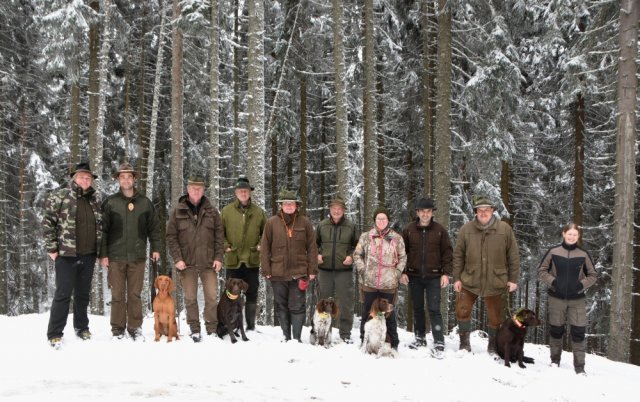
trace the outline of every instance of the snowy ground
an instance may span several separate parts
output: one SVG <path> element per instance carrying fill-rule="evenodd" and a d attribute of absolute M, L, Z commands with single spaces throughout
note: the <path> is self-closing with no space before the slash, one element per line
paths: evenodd
<path fill-rule="evenodd" d="M 249 332 L 250 341 L 232 345 L 227 338 L 206 337 L 197 345 L 186 336 L 176 343 L 153 342 L 153 319 L 146 319 L 142 328 L 147 342 L 134 342 L 128 339 L 111 340 L 108 317 L 90 316 L 90 323 L 93 339 L 83 342 L 72 334 L 70 316 L 61 350 L 53 350 L 46 341 L 47 313 L 14 317 L 0 316 L 0 401 L 133 401 L 148 400 L 171 401 L 217 400 L 234 401 L 426 401 L 623 401 L 638 400 L 637 380 L 640 376 L 640 367 L 618 363 L 590 354 L 586 360 L 587 377 L 574 375 L 571 353 L 564 352 L 560 369 L 549 367 L 548 347 L 527 344 L 524 351 L 537 362 L 525 369 L 507 368 L 486 355 L 486 341 L 473 332 L 471 340 L 473 355 L 457 351 L 458 340 L 453 336 L 447 338 L 445 357 L 442 361 L 431 358 L 427 349 L 415 351 L 405 347 L 412 339 L 412 334 L 402 331 L 398 359 L 376 358 L 361 353 L 357 344 L 342 344 L 326 349 L 308 344 L 309 327 L 304 327 L 302 343 L 281 343 L 280 328 L 259 327 L 259 333 Z M 182 334 L 189 332 L 181 322 Z"/>

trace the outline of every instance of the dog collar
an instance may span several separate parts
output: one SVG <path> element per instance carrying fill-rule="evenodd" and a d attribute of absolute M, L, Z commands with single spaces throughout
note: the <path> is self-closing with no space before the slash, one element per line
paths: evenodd
<path fill-rule="evenodd" d="M 524 328 L 524 326 L 517 318 L 515 314 L 514 316 L 513 314 L 512 319 L 515 325 L 519 328 Z"/>
<path fill-rule="evenodd" d="M 234 295 L 227 290 L 226 293 L 227 297 L 232 300 L 236 300 L 237 299 L 239 295 Z"/>
<path fill-rule="evenodd" d="M 327 319 L 329 316 L 329 314 L 325 312 L 321 312 L 323 313 L 319 313 L 320 318 Z"/>

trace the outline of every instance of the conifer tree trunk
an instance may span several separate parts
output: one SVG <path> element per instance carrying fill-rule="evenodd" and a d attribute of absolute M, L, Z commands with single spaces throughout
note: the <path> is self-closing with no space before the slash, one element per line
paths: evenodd
<path fill-rule="evenodd" d="M 384 116 L 385 110 L 383 101 L 377 103 L 377 108 L 376 115 L 378 131 L 377 136 L 377 178 L 376 182 L 378 201 L 379 204 L 386 205 L 385 166 L 385 147 Z M 385 87 L 382 78 L 383 61 L 380 55 L 377 65 L 378 73 L 376 77 L 376 88 L 378 99 L 384 99 L 384 95 Z"/>
<path fill-rule="evenodd" d="M 434 78 L 432 72 L 432 63 L 430 59 L 432 55 L 432 48 L 435 48 L 432 43 L 434 39 L 429 30 L 429 13 L 433 11 L 432 1 L 428 0 L 422 0 L 420 4 L 421 8 L 422 40 L 422 63 L 423 69 L 421 99 L 422 97 L 423 121 L 423 195 L 428 198 L 432 197 L 433 186 L 432 169 L 433 114 L 433 86 Z"/>
<path fill-rule="evenodd" d="M 302 75 L 300 82 L 300 164 L 299 168 L 300 180 L 300 198 L 302 202 L 301 209 L 302 214 L 306 214 L 308 202 L 307 177 L 307 83 L 306 76 Z"/>
<path fill-rule="evenodd" d="M 449 226 L 449 202 L 451 190 L 450 181 L 451 174 L 450 127 L 452 66 L 451 53 L 451 11 L 446 0 L 438 0 L 438 60 L 437 83 L 437 102 L 435 136 L 435 161 L 434 166 L 435 188 L 435 201 L 438 208 L 434 213 L 435 219 L 447 229 Z"/>
<path fill-rule="evenodd" d="M 343 197 L 347 196 L 348 149 L 348 130 L 346 92 L 344 41 L 344 34 L 343 21 L 344 17 L 343 0 L 332 0 L 333 38 L 333 55 L 335 74 L 334 72 L 336 112 L 336 171 L 337 193 Z"/>
<path fill-rule="evenodd" d="M 149 144 L 150 140 L 147 133 L 146 112 L 146 101 L 145 90 L 146 86 L 145 41 L 147 30 L 146 18 L 148 14 L 148 6 L 146 2 L 143 3 L 143 16 L 141 24 L 141 29 L 139 51 L 140 55 L 139 66 L 140 72 L 139 72 L 137 88 L 138 108 L 138 117 L 137 140 L 139 152 L 137 163 L 137 170 L 141 173 L 140 178 L 137 183 L 137 187 L 140 192 L 153 200 L 153 196 L 152 191 L 147 193 L 147 183 L 148 179 L 147 174 L 148 167 L 150 146 Z M 166 13 L 165 8 L 160 2 L 161 15 L 161 26 L 164 26 L 164 20 Z M 161 29 L 161 34 L 165 33 Z M 161 39 L 158 43 L 163 43 Z"/>
<path fill-rule="evenodd" d="M 377 182 L 377 148 L 376 125 L 376 101 L 375 97 L 376 89 L 376 75 L 375 71 L 376 65 L 374 43 L 374 25 L 373 0 L 365 0 L 364 5 L 364 57 L 363 61 L 364 77 L 363 100 L 363 117 L 364 121 L 363 134 L 363 141 L 364 165 L 363 170 L 364 192 L 364 215 L 363 222 L 369 223 L 377 204 L 378 199 L 376 186 Z"/>
<path fill-rule="evenodd" d="M 239 163 L 240 159 L 240 140 L 239 136 L 240 122 L 240 82 L 241 60 L 241 52 L 240 48 L 236 46 L 233 50 L 234 67 L 233 72 L 233 142 L 232 167 L 233 176 L 236 177 L 239 175 L 240 171 Z M 241 43 L 240 33 L 240 6 L 238 0 L 234 0 L 234 39 L 237 43 Z"/>
<path fill-rule="evenodd" d="M 218 17 L 219 11 L 218 0 L 211 0 L 211 57 L 210 65 L 210 98 L 212 103 L 210 106 L 210 139 L 209 162 L 209 196 L 210 200 L 214 206 L 218 206 L 220 193 L 219 152 L 219 139 L 220 135 L 219 130 L 219 76 L 218 67 L 220 63 L 219 48 L 219 34 Z"/>
<path fill-rule="evenodd" d="M 89 154 L 80 159 L 85 160 L 87 156 L 92 164 L 96 159 L 95 153 L 97 146 L 97 135 L 96 137 L 99 109 L 99 65 L 98 58 L 100 42 L 99 41 L 99 26 L 97 22 L 90 25 L 89 32 L 89 72 L 88 95 L 88 114 L 89 130 L 88 134 L 89 148 Z M 99 4 L 99 0 L 94 0 L 90 2 L 90 6 L 97 14 L 100 8 Z"/>
<path fill-rule="evenodd" d="M 578 93 L 576 101 L 574 120 L 575 136 L 574 180 L 573 206 L 572 217 L 572 221 L 581 227 L 583 224 L 583 210 L 584 188 L 584 135 L 585 129 L 584 125 L 585 111 L 585 101 L 583 95 Z"/>
<path fill-rule="evenodd" d="M 608 353 L 609 359 L 628 363 L 630 354 L 630 337 L 632 320 L 631 295 L 633 272 L 633 233 L 634 203 L 636 195 L 635 159 L 636 141 L 637 71 L 636 56 L 637 58 L 638 25 L 640 21 L 640 4 L 635 0 L 621 0 L 620 5 L 620 15 L 619 42 L 620 54 L 618 61 L 617 94 L 618 105 L 615 192 L 613 264 L 612 276 L 610 327 L 610 335 Z"/>
<path fill-rule="evenodd" d="M 79 144 L 80 138 L 80 111 L 81 107 L 80 102 L 80 86 L 77 80 L 71 84 L 70 113 L 70 119 L 71 133 L 70 144 L 69 167 L 70 171 L 80 160 Z"/>

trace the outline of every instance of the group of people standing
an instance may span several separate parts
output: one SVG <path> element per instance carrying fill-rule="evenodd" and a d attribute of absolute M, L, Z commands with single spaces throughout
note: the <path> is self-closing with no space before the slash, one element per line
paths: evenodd
<path fill-rule="evenodd" d="M 486 196 L 476 196 L 473 203 L 474 219 L 462 226 L 454 249 L 446 229 L 433 219 L 434 200 L 422 198 L 415 205 L 416 217 L 399 233 L 391 228 L 391 213 L 383 206 L 374 210 L 372 228 L 359 235 L 355 224 L 346 217 L 346 203 L 338 196 L 329 202 L 329 215 L 314 228 L 310 220 L 300 212 L 301 202 L 293 191 L 282 190 L 278 195 L 279 212 L 268 219 L 264 210 L 250 200 L 253 189 L 247 178 L 240 177 L 235 184 L 235 199 L 219 213 L 204 194 L 206 186 L 203 177 L 193 176 L 188 179 L 187 190 L 170 212 L 165 239 L 183 289 L 187 320 L 194 343 L 201 341 L 201 324 L 197 300 L 198 278 L 202 284 L 204 303 L 203 318 L 207 334 L 214 334 L 217 326 L 218 275 L 224 266 L 227 277 L 240 278 L 248 283 L 245 307 L 247 330 L 255 330 L 260 273 L 270 282 L 274 293 L 276 316 L 285 340 L 301 340 L 302 328 L 306 319 L 305 296 L 309 282 L 317 278 L 320 298 L 334 297 L 341 312 L 336 324 L 341 339 L 350 344 L 353 324 L 354 284 L 357 275 L 362 313 L 360 339 L 364 337 L 364 324 L 373 301 L 380 296 L 395 303 L 400 284 L 408 285 L 413 307 L 414 339 L 410 348 L 426 347 L 425 296 L 434 343 L 432 353 L 441 358 L 444 350 L 444 328 L 440 308 L 441 290 L 448 287 L 452 276 L 461 350 L 470 351 L 471 314 L 477 297 L 484 298 L 488 319 L 488 353 L 496 353 L 496 331 L 504 317 L 503 298 L 516 290 L 520 274 L 519 252 L 513 229 L 495 215 L 496 205 Z M 134 188 L 138 174 L 129 163 L 122 163 L 113 176 L 119 183 L 119 191 L 100 204 L 92 183 L 95 178 L 87 163 L 79 163 L 68 186 L 57 191 L 48 198 L 43 222 L 47 252 L 55 263 L 56 283 L 47 336 L 51 345 L 57 348 L 61 344 L 72 292 L 74 296 L 74 327 L 77 337 L 90 340 L 87 312 L 91 280 L 96 257 L 108 272 L 108 282 L 112 292 L 111 323 L 113 337 L 143 339 L 141 293 L 147 254 L 156 261 L 160 256 L 160 224 L 151 201 Z M 562 228 L 563 243 L 548 250 L 539 267 L 539 277 L 549 288 L 549 315 L 552 363 L 559 365 L 566 322 L 570 325 L 576 373 L 584 373 L 586 315 L 585 290 L 596 282 L 597 275 L 590 257 L 578 244 L 580 230 L 574 223 Z M 394 310 L 387 318 L 387 329 L 392 349 L 397 350 L 399 343 L 396 314 Z"/>

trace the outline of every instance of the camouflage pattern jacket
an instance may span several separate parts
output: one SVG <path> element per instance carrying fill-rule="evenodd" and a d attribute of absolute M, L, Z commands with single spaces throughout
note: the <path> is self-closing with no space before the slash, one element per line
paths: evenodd
<path fill-rule="evenodd" d="M 400 277 L 405 268 L 407 260 L 403 238 L 400 234 L 388 228 L 381 233 L 375 227 L 361 235 L 358 243 L 353 254 L 354 262 L 361 285 L 367 288 L 376 290 L 394 290 L 398 288 Z"/>
<path fill-rule="evenodd" d="M 76 257 L 76 223 L 77 201 L 82 194 L 82 189 L 72 180 L 68 186 L 60 189 L 50 194 L 45 204 L 45 212 L 43 222 L 42 221 L 45 240 L 45 246 L 48 253 L 53 253 L 58 252 L 58 256 L 69 257 Z M 96 250 L 99 251 L 101 240 L 101 232 L 102 220 L 100 204 L 95 190 L 92 186 L 88 191 L 89 202 L 96 220 Z"/>

